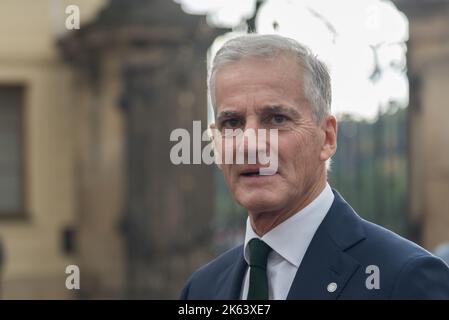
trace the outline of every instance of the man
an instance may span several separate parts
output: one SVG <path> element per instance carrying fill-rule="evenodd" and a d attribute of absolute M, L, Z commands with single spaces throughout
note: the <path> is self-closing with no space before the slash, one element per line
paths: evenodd
<path fill-rule="evenodd" d="M 249 211 L 244 244 L 228 251 L 193 274 L 181 294 L 181 299 L 434 299 L 449 299 L 449 270 L 445 263 L 417 245 L 381 227 L 361 219 L 339 194 L 328 185 L 326 164 L 336 150 L 337 123 L 335 117 L 330 114 L 331 96 L 330 78 L 325 66 L 305 48 L 293 40 L 275 35 L 252 35 L 238 37 L 229 41 L 220 49 L 214 59 L 209 82 L 210 93 L 217 120 L 211 127 L 222 134 L 226 129 L 241 130 L 277 129 L 278 168 L 271 176 L 257 174 L 264 165 L 225 163 L 220 165 L 228 186 L 236 201 Z M 225 134 L 213 139 L 227 139 Z"/>

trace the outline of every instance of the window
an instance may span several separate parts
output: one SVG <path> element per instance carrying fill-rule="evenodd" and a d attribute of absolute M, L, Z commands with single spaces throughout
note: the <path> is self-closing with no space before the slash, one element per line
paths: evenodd
<path fill-rule="evenodd" d="M 0 218 L 8 216 L 18 216 L 24 213 L 23 174 L 23 139 L 22 126 L 24 89 L 20 86 L 0 86 Z"/>

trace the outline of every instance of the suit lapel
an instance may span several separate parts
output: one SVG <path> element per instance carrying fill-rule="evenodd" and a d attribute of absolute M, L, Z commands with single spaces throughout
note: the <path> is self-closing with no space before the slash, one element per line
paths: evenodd
<path fill-rule="evenodd" d="M 334 201 L 329 211 L 314 236 L 307 250 L 290 289 L 287 299 L 337 299 L 341 293 L 346 284 L 361 264 L 344 251 L 362 241 L 365 237 L 364 232 L 360 223 L 360 219 L 352 209 L 335 190 L 333 190 L 335 197 Z"/>
<path fill-rule="evenodd" d="M 289 292 L 287 299 L 336 299 L 339 295 L 347 282 L 359 266 L 358 262 L 334 245 L 331 240 L 324 235 L 318 233 L 310 245 L 298 270 Z M 336 285 L 336 290 L 332 291 L 335 287 L 331 288 L 334 282 Z"/>

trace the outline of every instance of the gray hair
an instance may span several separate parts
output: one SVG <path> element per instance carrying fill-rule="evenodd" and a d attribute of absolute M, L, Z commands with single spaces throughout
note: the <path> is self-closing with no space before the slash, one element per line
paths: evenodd
<path fill-rule="evenodd" d="M 214 58 L 210 70 L 208 84 L 209 93 L 213 107 L 215 108 L 215 78 L 217 71 L 226 65 L 247 58 L 273 59 L 281 55 L 292 54 L 297 58 L 298 63 L 304 70 L 304 94 L 308 102 L 317 121 L 323 120 L 324 116 L 330 113 L 331 105 L 331 86 L 329 73 L 327 67 L 306 47 L 300 44 L 295 40 L 277 35 L 246 34 L 248 35 L 239 36 L 228 41 L 219 49 Z"/>

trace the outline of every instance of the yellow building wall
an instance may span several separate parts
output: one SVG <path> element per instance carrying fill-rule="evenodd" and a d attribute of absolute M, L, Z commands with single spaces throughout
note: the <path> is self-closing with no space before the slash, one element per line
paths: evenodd
<path fill-rule="evenodd" d="M 0 237 L 4 247 L 5 262 L 0 281 L 0 298 L 70 298 L 73 293 L 65 288 L 65 266 L 76 262 L 76 257 L 64 256 L 61 246 L 63 228 L 76 223 L 77 206 L 74 164 L 73 113 L 73 101 L 77 95 L 72 89 L 72 77 L 70 69 L 60 60 L 55 43 L 56 38 L 61 35 L 64 30 L 66 4 L 78 4 L 81 12 L 81 26 L 96 13 L 104 2 L 103 0 L 67 1 L 44 0 L 1 0 L 0 5 L 0 85 L 21 84 L 25 86 L 25 151 L 26 218 L 20 219 L 0 220 Z"/>

